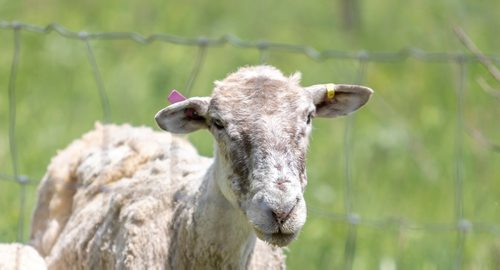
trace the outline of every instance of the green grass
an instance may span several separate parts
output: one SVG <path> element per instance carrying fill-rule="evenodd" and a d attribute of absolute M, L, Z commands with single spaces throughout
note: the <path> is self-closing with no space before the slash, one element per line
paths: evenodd
<path fill-rule="evenodd" d="M 0 20 L 14 20 L 41 25 L 57 22 L 74 31 L 104 32 L 109 31 L 135 31 L 145 35 L 160 32 L 189 37 L 203 36 L 212 37 L 233 34 L 245 40 L 261 40 L 308 45 L 318 49 L 393 51 L 415 46 L 430 52 L 458 52 L 465 51 L 451 30 L 454 25 L 461 25 L 484 52 L 499 55 L 499 1 L 399 1 L 393 0 L 360 2 L 361 29 L 351 32 L 342 29 L 340 3 L 329 1 L 207 1 L 153 1 L 149 3 L 129 1 L 0 1 Z M 416 223 L 454 223 L 455 219 L 455 197 L 456 97 L 459 69 L 456 63 L 431 63 L 411 59 L 392 63 L 368 63 L 364 83 L 377 91 L 370 103 L 354 117 L 350 149 L 352 180 L 350 200 L 354 211 L 365 220 L 401 220 Z M 83 42 L 63 38 L 54 33 L 42 34 L 22 31 L 20 61 L 16 84 L 17 106 L 16 139 L 18 144 L 20 173 L 40 180 L 52 156 L 103 118 L 96 85 Z M 173 88 L 183 91 L 195 61 L 197 48 L 161 43 L 144 45 L 129 41 L 91 41 L 110 101 L 112 122 L 154 126 L 153 115 L 166 104 L 166 94 Z M 470 130 L 479 130 L 489 139 L 500 143 L 500 102 L 485 94 L 475 80 L 484 76 L 495 88 L 500 87 L 478 63 L 467 64 L 463 139 L 464 215 L 469 221 L 500 226 L 500 155 L 487 148 L 470 134 Z M 452 269 L 456 262 L 457 232 L 399 229 L 395 226 L 376 227 L 361 225 L 356 230 L 356 244 L 353 269 L 374 269 L 395 264 L 398 269 Z M 343 214 L 346 199 L 344 173 L 344 135 L 347 119 L 316 119 L 308 160 L 309 185 L 306 191 L 306 198 L 311 208 Z M 345 248 L 349 227 L 345 222 L 310 211 L 307 223 L 298 239 L 289 247 L 288 264 L 290 269 L 338 269 L 344 266 Z M 359 66 L 355 60 L 337 60 L 315 61 L 302 55 L 273 51 L 268 53 L 267 62 L 287 72 L 302 71 L 304 85 L 327 82 L 355 83 Z M 259 51 L 226 46 L 208 49 L 203 66 L 192 90 L 192 95 L 208 95 L 215 81 L 240 66 L 259 63 Z M 13 49 L 13 32 L 0 28 L 0 173 L 12 173 L 8 136 L 8 104 L 7 89 Z M 474 231 L 466 236 L 463 264 L 464 269 L 493 269 L 499 265 L 500 235 Z M 16 241 L 19 200 L 19 185 L 0 180 L 0 242 Z M 208 132 L 200 132 L 189 136 L 203 155 L 211 155 L 212 143 Z M 36 187 L 29 186 L 27 196 L 26 220 L 30 218 L 36 198 Z"/>

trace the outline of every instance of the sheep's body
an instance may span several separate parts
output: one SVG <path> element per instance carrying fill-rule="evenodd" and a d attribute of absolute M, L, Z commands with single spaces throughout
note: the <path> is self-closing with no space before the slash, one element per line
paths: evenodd
<path fill-rule="evenodd" d="M 218 246 L 205 246 L 203 234 L 215 232 L 205 231 L 203 224 L 194 224 L 195 202 L 206 187 L 207 181 L 203 181 L 212 163 L 212 159 L 199 156 L 194 148 L 185 139 L 163 132 L 154 132 L 148 128 L 134 128 L 129 126 L 97 125 L 96 129 L 74 142 L 53 159 L 39 189 L 39 200 L 33 219 L 31 242 L 45 258 L 50 269 L 155 269 L 170 268 L 185 269 L 245 267 L 230 260 L 230 252 Z M 253 246 L 238 257 L 252 258 L 249 262 L 245 260 L 237 263 L 249 263 L 250 268 L 261 269 L 275 269 L 284 267 L 284 258 L 281 249 L 269 246 L 253 236 Z"/>
<path fill-rule="evenodd" d="M 0 244 L 0 269 L 5 270 L 42 270 L 47 269 L 45 262 L 40 256 L 36 250 L 29 246 L 16 243 L 10 244 Z"/>

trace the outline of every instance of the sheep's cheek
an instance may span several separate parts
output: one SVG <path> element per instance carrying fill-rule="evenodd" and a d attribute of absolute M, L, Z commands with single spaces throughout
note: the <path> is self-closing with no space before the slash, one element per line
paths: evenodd
<path fill-rule="evenodd" d="M 231 181 L 227 179 L 222 178 L 218 178 L 217 181 L 221 192 L 226 199 L 235 207 L 237 207 L 238 203 L 238 201 L 234 192 L 231 186 Z"/>

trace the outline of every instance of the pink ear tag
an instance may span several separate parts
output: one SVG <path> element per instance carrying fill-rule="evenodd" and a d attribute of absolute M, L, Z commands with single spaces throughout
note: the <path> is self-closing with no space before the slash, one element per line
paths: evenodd
<path fill-rule="evenodd" d="M 186 100 L 186 97 L 185 97 L 180 93 L 176 90 L 174 88 L 169 95 L 168 97 L 168 101 L 172 104 L 180 102 Z"/>

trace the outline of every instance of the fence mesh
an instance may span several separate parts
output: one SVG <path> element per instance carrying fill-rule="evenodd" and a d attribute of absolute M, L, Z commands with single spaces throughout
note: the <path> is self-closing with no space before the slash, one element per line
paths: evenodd
<path fill-rule="evenodd" d="M 330 59 L 346 59 L 357 61 L 359 65 L 355 81 L 361 84 L 365 80 L 367 64 L 375 62 L 402 62 L 410 58 L 423 62 L 452 63 L 458 67 L 459 73 L 455 76 L 456 84 L 455 94 L 456 98 L 454 151 L 453 158 L 454 164 L 454 193 L 455 223 L 414 223 L 404 219 L 371 219 L 360 216 L 355 211 L 353 206 L 352 173 L 351 143 L 354 115 L 348 117 L 344 134 L 343 158 L 344 162 L 344 213 L 338 213 L 320 209 L 315 207 L 309 207 L 310 212 L 319 217 L 348 224 L 348 235 L 345 240 L 344 269 L 351 269 L 355 258 L 358 226 L 363 226 L 383 229 L 414 230 L 426 232 L 456 232 L 455 269 L 463 268 L 464 244 L 469 233 L 485 233 L 500 237 L 500 226 L 496 224 L 486 224 L 468 220 L 464 213 L 464 174 L 463 170 L 465 125 L 464 120 L 464 95 L 467 85 L 467 67 L 468 63 L 486 60 L 494 64 L 500 62 L 500 55 L 482 55 L 452 52 L 429 52 L 414 48 L 403 49 L 395 52 L 374 52 L 362 51 L 356 52 L 332 50 L 319 51 L 311 47 L 299 45 L 261 41 L 246 41 L 230 35 L 226 35 L 219 38 L 209 38 L 203 37 L 189 38 L 164 34 L 155 34 L 147 36 L 131 32 L 110 32 L 94 33 L 70 31 L 58 24 L 50 24 L 44 27 L 18 22 L 1 21 L 0 29 L 12 32 L 14 42 L 8 84 L 8 136 L 12 173 L 0 173 L 0 180 L 17 183 L 19 187 L 19 215 L 17 237 L 18 242 L 25 242 L 24 236 L 27 186 L 36 186 L 39 181 L 19 172 L 18 145 L 16 138 L 16 79 L 18 72 L 21 45 L 21 36 L 23 32 L 46 34 L 53 32 L 64 38 L 80 40 L 85 46 L 87 59 L 92 70 L 102 110 L 102 121 L 109 122 L 111 118 L 110 103 L 92 45 L 92 40 L 129 40 L 143 44 L 161 42 L 189 46 L 196 46 L 198 50 L 193 67 L 185 88 L 188 96 L 203 66 L 208 47 L 219 47 L 228 44 L 237 48 L 253 49 L 259 51 L 259 62 L 265 63 L 269 53 L 276 51 L 292 54 L 300 54 L 319 61 Z M 491 144 L 491 149 L 498 152 L 497 145 Z"/>

